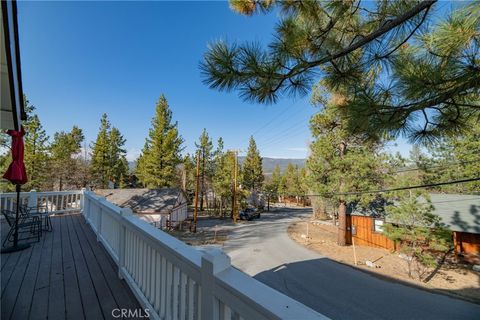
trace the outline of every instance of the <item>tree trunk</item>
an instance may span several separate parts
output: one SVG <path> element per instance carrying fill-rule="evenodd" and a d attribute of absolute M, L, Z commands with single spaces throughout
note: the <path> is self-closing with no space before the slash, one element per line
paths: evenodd
<path fill-rule="evenodd" d="M 344 246 L 350 243 L 349 234 L 347 231 L 347 218 L 346 201 L 344 196 L 340 196 L 338 215 L 339 226 L 338 227 L 338 237 L 337 242 L 339 246 Z M 340 153 L 339 155 L 342 159 L 347 151 L 347 146 L 345 141 L 341 141 L 339 148 Z M 342 175 L 340 183 L 340 193 L 345 192 L 345 183 Z"/>
<path fill-rule="evenodd" d="M 339 221 L 338 230 L 338 235 L 337 244 L 341 246 L 343 246 L 347 245 L 347 231 L 346 206 L 346 202 L 343 200 L 340 201 L 338 216 L 338 223 Z"/>

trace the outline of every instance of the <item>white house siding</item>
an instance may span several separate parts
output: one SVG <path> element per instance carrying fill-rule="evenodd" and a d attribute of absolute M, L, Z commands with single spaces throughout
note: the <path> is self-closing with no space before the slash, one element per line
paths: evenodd
<path fill-rule="evenodd" d="M 185 203 L 182 205 L 177 207 L 172 211 L 171 218 L 172 222 L 174 222 L 175 226 L 180 222 L 185 221 L 183 220 L 187 219 L 188 214 L 187 213 L 187 204 Z"/>
<path fill-rule="evenodd" d="M 155 222 L 155 225 L 157 228 L 161 226 L 162 228 L 165 227 L 167 218 L 168 215 L 164 214 L 157 213 L 153 214 L 136 214 L 137 217 L 151 224 L 154 224 Z"/>
<path fill-rule="evenodd" d="M 173 209 L 171 214 L 163 213 L 153 213 L 145 214 L 141 213 L 136 215 L 141 219 L 151 224 L 153 224 L 158 228 L 165 228 L 168 219 L 170 219 L 174 228 L 188 217 L 187 205 L 186 203 Z"/>

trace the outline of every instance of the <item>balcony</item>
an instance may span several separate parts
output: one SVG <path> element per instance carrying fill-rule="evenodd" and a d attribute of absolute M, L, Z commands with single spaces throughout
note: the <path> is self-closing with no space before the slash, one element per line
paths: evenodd
<path fill-rule="evenodd" d="M 53 232 L 44 233 L 40 242 L 36 243 L 30 248 L 26 250 L 2 256 L 1 267 L 2 319 L 94 319 L 111 318 L 113 309 L 127 308 L 132 310 L 141 308 L 139 304 L 126 283 L 118 278 L 116 265 L 97 240 L 91 228 L 85 223 L 85 219 L 78 213 L 74 213 L 52 217 Z M 7 234 L 4 228 L 2 234 Z M 2 227 L 6 227 L 3 222 Z"/>
<path fill-rule="evenodd" d="M 88 191 L 63 191 L 65 192 L 21 193 L 21 203 L 47 205 L 52 214 L 53 232 L 44 234 L 40 241 L 27 250 L 2 256 L 2 319 L 78 319 L 127 318 L 181 319 L 324 319 L 325 317 L 294 300 L 263 284 L 231 266 L 229 257 L 217 249 L 199 250 L 191 247 L 135 217 L 129 209 L 121 208 Z M 2 209 L 14 207 L 15 194 L 3 194 L 1 200 Z"/>

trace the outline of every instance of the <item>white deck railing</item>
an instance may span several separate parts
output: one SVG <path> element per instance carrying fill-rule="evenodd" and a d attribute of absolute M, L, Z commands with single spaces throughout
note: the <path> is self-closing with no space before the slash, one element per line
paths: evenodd
<path fill-rule="evenodd" d="M 70 212 L 77 212 L 82 209 L 83 190 L 47 192 L 37 192 L 33 190 L 29 192 L 20 192 L 20 203 L 23 205 L 27 205 L 30 207 L 40 207 L 47 208 L 49 213 L 56 214 Z M 0 196 L 0 203 L 1 209 L 5 209 L 15 211 L 16 209 L 17 193 L 13 192 L 14 193 L 2 193 Z"/>
<path fill-rule="evenodd" d="M 130 209 L 120 208 L 109 202 L 104 198 L 87 191 L 74 191 L 69 193 L 65 192 L 37 192 L 35 197 L 30 197 L 29 193 L 22 193 L 22 200 L 31 203 L 44 201 L 45 197 L 55 204 L 56 213 L 82 209 L 82 214 L 97 236 L 97 240 L 102 243 L 118 266 L 118 275 L 126 281 L 143 307 L 149 310 L 150 317 L 154 319 L 197 319 L 206 320 L 229 319 L 233 320 L 250 319 L 254 320 L 269 319 L 326 319 L 326 317 L 312 310 L 300 303 L 269 287 L 231 266 L 230 259 L 221 249 L 211 249 L 199 250 L 189 246 L 177 239 L 134 216 Z M 13 194 L 3 194 L 2 199 L 2 209 L 4 203 L 10 205 Z"/>

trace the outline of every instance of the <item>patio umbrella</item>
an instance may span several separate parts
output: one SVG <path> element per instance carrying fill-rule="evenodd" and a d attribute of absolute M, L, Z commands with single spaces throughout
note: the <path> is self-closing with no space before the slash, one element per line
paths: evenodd
<path fill-rule="evenodd" d="M 18 226 L 20 203 L 20 199 L 21 185 L 26 183 L 28 180 L 24 163 L 24 146 L 23 137 L 25 133 L 23 126 L 22 126 L 20 131 L 12 130 L 8 130 L 6 133 L 12 137 L 11 151 L 12 157 L 12 161 L 9 167 L 3 176 L 6 179 L 16 185 L 17 199 L 16 207 L 15 224 L 13 247 L 7 248 L 1 252 L 11 252 L 25 249 L 29 247 L 29 245 L 18 245 Z"/>

